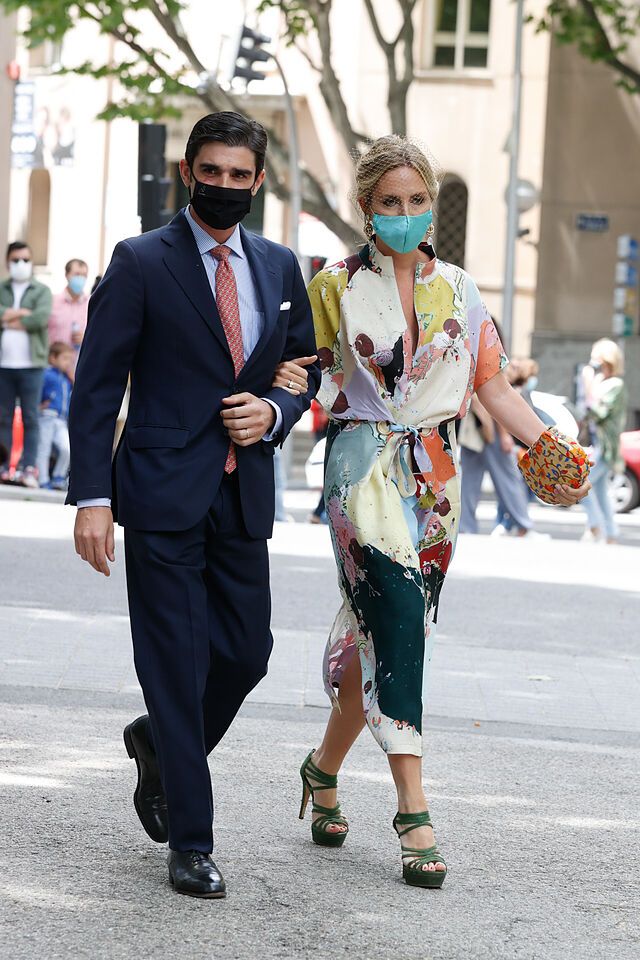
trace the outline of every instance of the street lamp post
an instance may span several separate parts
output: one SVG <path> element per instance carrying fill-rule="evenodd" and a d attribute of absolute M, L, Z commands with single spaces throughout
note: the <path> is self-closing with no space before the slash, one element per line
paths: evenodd
<path fill-rule="evenodd" d="M 514 69 L 513 107 L 511 131 L 509 140 L 510 150 L 509 179 L 507 195 L 507 229 L 502 319 L 501 319 L 506 348 L 510 350 L 513 328 L 513 315 L 516 243 L 518 232 L 519 213 L 518 204 L 518 169 L 520 138 L 520 126 L 522 83 L 522 47 L 524 12 L 524 0 L 517 0 Z"/>

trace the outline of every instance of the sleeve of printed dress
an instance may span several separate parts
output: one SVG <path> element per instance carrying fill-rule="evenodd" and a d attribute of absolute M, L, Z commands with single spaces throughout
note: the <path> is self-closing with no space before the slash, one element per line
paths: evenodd
<path fill-rule="evenodd" d="M 474 391 L 476 391 L 485 383 L 507 366 L 508 360 L 494 322 L 481 298 L 477 287 L 473 280 L 468 277 L 468 297 L 467 301 L 469 330 L 472 354 L 475 361 Z"/>
<path fill-rule="evenodd" d="M 333 409 L 338 393 L 342 390 L 344 375 L 342 365 L 340 337 L 340 295 L 346 281 L 346 271 L 333 269 L 319 272 L 312 280 L 307 289 L 311 305 L 317 346 L 317 352 L 321 370 L 322 381 L 316 398 L 328 413 Z"/>

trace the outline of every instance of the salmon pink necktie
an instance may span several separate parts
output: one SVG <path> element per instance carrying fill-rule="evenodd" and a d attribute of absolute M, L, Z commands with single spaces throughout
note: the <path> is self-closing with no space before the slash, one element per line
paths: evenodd
<path fill-rule="evenodd" d="M 229 261 L 231 250 L 227 245 L 218 245 L 210 251 L 212 255 L 218 262 L 215 277 L 215 294 L 217 308 L 230 351 L 234 366 L 234 371 L 237 378 L 244 365 L 244 352 L 236 282 L 232 266 Z M 231 473 L 235 470 L 237 465 L 235 444 L 231 441 L 225 465 L 225 472 Z"/>

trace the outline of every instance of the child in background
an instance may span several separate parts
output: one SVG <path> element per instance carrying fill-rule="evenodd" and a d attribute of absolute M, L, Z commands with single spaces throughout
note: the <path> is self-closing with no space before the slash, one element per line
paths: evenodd
<path fill-rule="evenodd" d="M 73 382 L 76 354 L 73 347 L 63 342 L 58 341 L 50 345 L 48 358 L 50 366 L 45 370 L 39 417 L 39 427 L 40 431 L 37 460 L 40 487 L 46 489 L 65 490 L 67 486 L 67 479 L 70 451 L 68 425 L 69 404 Z M 49 480 L 49 466 L 53 446 L 57 452 L 57 457 L 53 472 L 53 477 Z"/>

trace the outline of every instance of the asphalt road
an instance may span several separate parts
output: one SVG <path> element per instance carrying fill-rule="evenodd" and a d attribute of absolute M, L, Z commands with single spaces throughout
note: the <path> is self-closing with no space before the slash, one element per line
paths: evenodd
<path fill-rule="evenodd" d="M 579 520 L 543 514 L 552 540 L 524 542 L 486 537 L 462 537 L 443 596 L 437 646 L 428 681 L 425 778 L 440 846 L 451 869 L 442 892 L 412 890 L 401 882 L 397 840 L 392 831 L 393 791 L 385 759 L 365 730 L 344 768 L 340 791 L 352 831 L 342 850 L 323 850 L 310 843 L 309 823 L 297 820 L 299 762 L 320 737 L 328 712 L 318 673 L 322 649 L 338 597 L 326 528 L 279 524 L 272 546 L 275 648 L 271 668 L 211 761 L 216 793 L 216 856 L 231 890 L 226 901 L 200 902 L 174 895 L 167 882 L 165 851 L 147 839 L 131 810 L 134 770 L 121 745 L 121 727 L 142 708 L 140 693 L 132 670 L 121 554 L 109 582 L 97 576 L 75 558 L 68 538 L 73 512 L 58 505 L 0 499 L 0 810 L 2 826 L 0 905 L 2 955 L 9 960 L 192 958 L 336 958 L 390 960 L 521 960 L 636 960 L 640 953 L 637 801 L 640 776 L 640 554 L 636 546 L 581 545 Z M 625 543 L 640 540 L 640 516 L 625 518 Z M 288 509 L 303 516 L 308 503 L 292 493 Z"/>

